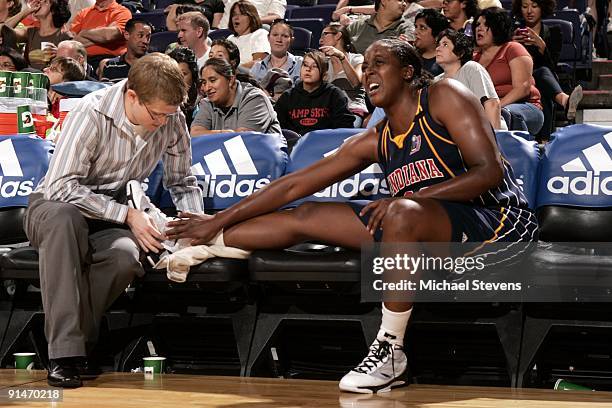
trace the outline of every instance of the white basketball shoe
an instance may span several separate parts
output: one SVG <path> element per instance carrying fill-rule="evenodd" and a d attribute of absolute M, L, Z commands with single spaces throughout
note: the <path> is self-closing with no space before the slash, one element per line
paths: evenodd
<path fill-rule="evenodd" d="M 370 393 L 386 392 L 394 388 L 407 385 L 407 380 L 404 375 L 407 371 L 407 359 L 403 350 L 403 346 L 394 341 L 396 337 L 385 333 L 383 340 L 376 339 L 370 347 L 368 354 L 361 363 L 342 378 L 339 384 L 339 388 L 344 391 L 369 394 Z"/>

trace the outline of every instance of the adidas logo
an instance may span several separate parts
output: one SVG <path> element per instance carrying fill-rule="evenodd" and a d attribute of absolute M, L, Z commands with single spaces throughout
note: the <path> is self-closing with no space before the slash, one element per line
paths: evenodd
<path fill-rule="evenodd" d="M 375 196 L 379 194 L 389 195 L 386 179 L 382 176 L 383 172 L 380 166 L 376 162 L 352 177 L 336 183 L 328 187 L 321 191 L 314 194 L 315 197 L 324 198 L 341 197 L 349 199 L 359 194 L 364 197 Z M 337 148 L 323 154 L 324 158 L 336 152 L 339 149 Z"/>
<path fill-rule="evenodd" d="M 561 166 L 563 171 L 569 173 L 586 173 L 585 175 L 575 176 L 556 176 L 549 179 L 547 183 L 547 188 L 551 193 L 558 194 L 593 195 L 612 195 L 612 176 L 602 177 L 602 173 L 612 173 L 612 159 L 610 156 L 610 149 L 606 149 L 603 143 L 598 143 L 581 150 L 591 170 L 588 169 L 581 157 L 577 157 L 569 161 Z M 612 131 L 603 136 L 609 147 L 612 147 Z"/>
<path fill-rule="evenodd" d="M 224 149 L 218 149 L 203 156 L 203 162 L 199 162 L 191 167 L 192 173 L 198 177 L 198 183 L 203 192 L 203 197 L 208 198 L 212 197 L 225 198 L 249 196 L 255 191 L 270 183 L 270 178 L 259 178 L 249 177 L 238 181 L 238 176 L 258 176 L 259 174 L 251 156 L 241 136 L 237 136 L 224 142 Z M 225 156 L 229 157 L 229 163 Z"/>
<path fill-rule="evenodd" d="M 22 168 L 11 139 L 8 139 L 0 142 L 0 168 L 2 175 L 0 175 L 0 197 L 10 198 L 17 196 L 27 196 L 32 193 L 34 186 L 33 180 L 7 180 L 7 178 L 17 178 L 21 179 L 24 177 Z"/>

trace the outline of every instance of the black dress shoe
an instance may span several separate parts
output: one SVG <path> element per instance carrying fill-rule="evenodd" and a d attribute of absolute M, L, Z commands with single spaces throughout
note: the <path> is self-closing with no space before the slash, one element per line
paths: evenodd
<path fill-rule="evenodd" d="M 64 358 L 62 359 L 50 359 L 49 362 L 47 381 L 50 386 L 66 388 L 77 388 L 83 385 L 77 368 L 76 361 L 72 358 Z"/>

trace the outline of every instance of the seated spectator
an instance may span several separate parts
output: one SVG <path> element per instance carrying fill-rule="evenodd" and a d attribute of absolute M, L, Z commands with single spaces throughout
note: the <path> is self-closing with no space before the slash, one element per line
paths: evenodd
<path fill-rule="evenodd" d="M 235 72 L 237 73 L 240 62 L 240 52 L 236 44 L 226 39 L 218 39 L 212 41 L 209 54 L 209 58 L 219 58 L 229 62 Z"/>
<path fill-rule="evenodd" d="M 319 41 L 320 49 L 328 59 L 327 81 L 345 91 L 349 99 L 349 110 L 354 114 L 362 118 L 368 114 L 368 111 L 365 100 L 365 91 L 361 83 L 362 73 L 362 64 L 365 58 L 360 54 L 354 53 L 354 49 L 347 31 L 340 23 L 330 23 L 324 28 Z"/>
<path fill-rule="evenodd" d="M 132 17 L 130 11 L 116 2 L 116 0 L 96 0 L 96 3 L 91 7 L 83 9 L 74 19 L 70 28 L 73 39 L 81 43 L 86 47 L 89 62 L 95 71 L 102 59 L 115 57 L 123 54 L 126 50 L 126 41 L 124 35 L 125 25 Z"/>
<path fill-rule="evenodd" d="M 166 16 L 166 31 L 178 32 L 177 21 L 178 17 L 183 14 L 189 12 L 194 11 L 202 13 L 204 16 L 204 10 L 200 7 L 196 5 L 190 4 L 171 4 L 163 11 Z"/>
<path fill-rule="evenodd" d="M 15 50 L 11 48 L 5 47 L 0 47 L 0 70 L 5 71 L 21 71 L 28 67 L 24 58 Z"/>
<path fill-rule="evenodd" d="M 255 8 L 262 24 L 266 24 L 270 25 L 274 20 L 283 18 L 285 16 L 287 1 L 285 0 L 250 0 L 250 2 Z M 228 0 L 226 3 L 225 11 L 218 28 L 230 28 L 231 16 L 231 10 L 233 6 L 238 0 Z"/>
<path fill-rule="evenodd" d="M 274 68 L 277 68 L 287 72 L 294 83 L 299 79 L 302 57 L 293 55 L 289 51 L 294 38 L 294 31 L 290 24 L 281 19 L 276 20 L 272 23 L 268 37 L 268 41 L 270 46 L 270 54 L 262 60 L 255 63 L 250 71 L 252 77 L 256 79 L 260 83 L 269 71 Z"/>
<path fill-rule="evenodd" d="M 275 108 L 282 128 L 292 130 L 302 135 L 314 130 L 341 128 L 352 128 L 356 118 L 348 109 L 349 100 L 344 91 L 324 80 L 328 66 L 324 54 L 319 51 L 313 51 L 305 54 L 301 69 L 301 80 L 291 89 L 283 93 L 276 103 Z"/>
<path fill-rule="evenodd" d="M 432 9 L 423 9 L 415 17 L 415 33 L 416 39 L 414 44 L 421 56 L 423 61 L 423 68 L 435 76 L 440 74 L 444 71 L 436 63 L 436 39 L 440 32 L 449 27 L 449 22 L 439 11 Z"/>
<path fill-rule="evenodd" d="M 50 46 L 43 50 L 42 43 L 57 45 L 59 42 L 72 38 L 67 34 L 60 31 L 70 17 L 70 13 L 67 0 L 35 0 L 23 9 L 18 15 L 22 19 L 32 14 L 39 22 L 39 27 L 14 28 L 15 37 L 19 43 L 25 43 L 24 55 L 27 63 L 31 67 L 38 70 L 42 70 L 55 55 L 54 48 Z"/>
<path fill-rule="evenodd" d="M 473 92 L 483 106 L 486 114 L 494 129 L 506 129 L 505 123 L 502 125 L 500 102 L 492 81 L 487 71 L 478 63 L 471 60 L 473 52 L 472 38 L 451 29 L 446 29 L 439 34 L 438 39 L 438 46 L 436 49 L 436 62 L 445 71 L 435 79 L 452 78 L 460 82 Z"/>
<path fill-rule="evenodd" d="M 454 29 L 455 31 L 462 32 L 469 36 L 473 36 L 473 20 L 479 10 L 477 0 L 443 0 L 443 10 L 444 16 L 450 21 L 450 28 Z"/>
<path fill-rule="evenodd" d="M 74 81 L 80 81 L 85 79 L 85 74 L 81 65 L 75 59 L 64 57 L 56 57 L 51 62 L 43 71 L 48 78 L 50 85 L 58 84 L 63 82 Z M 48 96 L 50 107 L 50 112 L 55 118 L 59 118 L 60 114 L 59 109 L 59 101 L 63 97 L 52 90 L 48 90 Z"/>
<path fill-rule="evenodd" d="M 197 64 L 199 70 L 209 57 L 208 35 L 210 27 L 208 21 L 201 12 L 193 11 L 182 14 L 177 18 L 178 36 L 178 41 L 181 46 L 190 48 L 195 55 Z"/>
<path fill-rule="evenodd" d="M 0 29 L 0 46 L 15 49 L 17 48 L 17 42 L 15 34 L 11 28 L 15 27 L 21 20 L 19 13 L 21 12 L 22 5 L 20 0 L 7 0 L 5 1 L 0 1 L 0 24 L 2 25 Z"/>
<path fill-rule="evenodd" d="M 368 46 L 377 40 L 385 38 L 394 38 L 404 34 L 409 41 L 414 40 L 414 33 L 409 25 L 404 21 L 402 16 L 406 8 L 406 4 L 404 0 L 375 0 L 375 12 L 370 18 L 353 22 L 347 26 L 347 29 L 356 52 L 362 55 Z"/>
<path fill-rule="evenodd" d="M 250 69 L 255 63 L 264 59 L 270 52 L 270 44 L 268 41 L 268 32 L 262 28 L 262 24 L 256 8 L 248 1 L 244 0 L 240 0 L 231 5 L 230 15 L 231 17 L 229 27 L 233 34 L 228 37 L 229 40 L 235 43 L 240 51 L 241 59 L 241 66 L 246 69 Z"/>
<path fill-rule="evenodd" d="M 87 52 L 84 46 L 80 42 L 72 40 L 66 40 L 59 43 L 56 49 L 50 46 L 48 52 L 57 57 L 66 57 L 74 59 L 82 66 L 86 74 L 86 80 L 95 81 L 93 67 L 88 64 L 87 56 Z"/>
<path fill-rule="evenodd" d="M 225 9 L 225 5 L 223 0 L 179 0 L 176 4 L 172 4 L 165 9 L 166 15 L 176 14 L 176 17 L 182 13 L 177 13 L 177 7 L 187 7 L 194 8 L 184 11 L 201 11 L 208 21 L 210 29 L 214 29 L 218 28 Z M 198 10 L 195 9 L 197 6 Z"/>
<path fill-rule="evenodd" d="M 168 54 L 173 59 L 178 62 L 186 86 L 188 90 L 188 99 L 180 106 L 185 116 L 187 125 L 189 127 L 193 120 L 193 114 L 196 106 L 198 94 L 198 88 L 197 84 L 198 76 L 198 70 L 195 56 L 192 50 L 186 47 L 177 47 Z"/>
<path fill-rule="evenodd" d="M 474 55 L 474 60 L 478 62 L 485 67 L 492 79 L 497 93 L 501 100 L 501 106 L 505 112 L 502 112 L 510 130 L 527 130 L 531 135 L 535 135 L 540 131 L 544 119 L 539 91 L 535 86 L 535 82 L 532 76 L 533 60 L 525 48 L 519 42 L 511 41 L 512 31 L 512 24 L 507 12 L 499 8 L 489 8 L 481 11 L 476 19 L 475 30 L 476 45 L 480 48 Z"/>
<path fill-rule="evenodd" d="M 562 35 L 559 26 L 548 26 L 542 23 L 542 17 L 553 15 L 555 8 L 555 0 L 513 0 L 513 15 L 522 17 L 521 22 L 524 26 L 515 30 L 513 36 L 513 40 L 519 42 L 527 49 L 533 60 L 533 75 L 536 86 L 541 94 L 544 118 L 544 123 L 539 135 L 544 139 L 548 139 L 552 127 L 554 102 L 558 103 L 564 110 L 568 120 L 574 120 L 578 104 L 582 98 L 582 89 L 579 84 L 569 96 L 561 89 L 555 73 L 562 46 Z"/>
<path fill-rule="evenodd" d="M 196 136 L 205 134 L 238 131 L 254 131 L 272 134 L 282 134 L 281 128 L 274 110 L 269 99 L 264 91 L 247 83 L 242 83 L 236 79 L 235 71 L 227 61 L 216 58 L 210 58 L 204 65 L 201 75 L 201 89 L 207 97 L 200 102 L 200 108 L 194 119 L 191 128 L 191 135 Z"/>
<path fill-rule="evenodd" d="M 92 6 L 95 4 L 95 0 L 69 0 L 70 15 L 71 15 L 69 20 L 67 24 L 69 27 L 74 19 L 74 18 L 80 11 L 84 9 Z"/>
<path fill-rule="evenodd" d="M 362 18 L 361 16 L 371 15 L 375 13 L 373 0 L 339 0 L 336 6 L 336 8 L 332 15 L 332 20 L 340 22 L 344 26 L 345 26 L 358 19 Z"/>
<path fill-rule="evenodd" d="M 142 20 L 132 19 L 126 23 L 125 30 L 125 36 L 127 43 L 127 51 L 120 56 L 103 61 L 100 65 L 101 74 L 99 76 L 102 81 L 117 81 L 128 77 L 129 70 L 135 61 L 143 56 L 147 53 L 149 46 L 152 32 L 152 28 L 150 24 Z"/>

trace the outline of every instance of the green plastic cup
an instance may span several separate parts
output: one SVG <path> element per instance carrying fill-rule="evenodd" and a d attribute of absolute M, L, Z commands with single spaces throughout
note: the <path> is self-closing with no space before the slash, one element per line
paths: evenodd
<path fill-rule="evenodd" d="M 22 134 L 26 134 L 35 133 L 35 124 L 29 105 L 19 105 L 17 108 L 17 121 L 18 133 Z"/>
<path fill-rule="evenodd" d="M 47 89 L 49 82 L 48 78 L 45 74 L 41 73 L 30 73 L 29 83 L 29 87 L 30 97 L 37 100 L 40 93 L 39 89 Z"/>
<path fill-rule="evenodd" d="M 553 390 L 562 390 L 566 391 L 567 390 L 588 391 L 596 391 L 594 390 L 589 388 L 581 385 L 575 384 L 563 379 L 558 379 L 555 383 Z"/>
<path fill-rule="evenodd" d="M 145 379 L 153 379 L 157 375 L 163 373 L 165 368 L 165 363 L 166 357 L 144 357 L 144 369 Z"/>
<path fill-rule="evenodd" d="M 13 353 L 15 361 L 15 368 L 18 369 L 32 370 L 34 366 L 34 358 L 37 353 Z"/>
<path fill-rule="evenodd" d="M 30 76 L 30 73 L 26 72 L 13 72 L 12 78 L 13 90 L 13 97 L 28 97 L 28 88 Z"/>
<path fill-rule="evenodd" d="M 0 97 L 9 97 L 13 95 L 11 95 L 12 85 L 12 76 L 13 72 L 9 71 L 0 71 Z"/>

